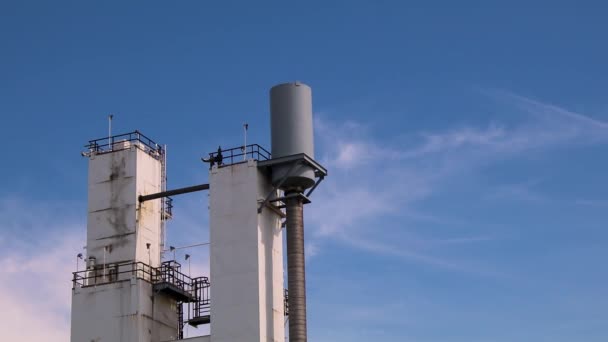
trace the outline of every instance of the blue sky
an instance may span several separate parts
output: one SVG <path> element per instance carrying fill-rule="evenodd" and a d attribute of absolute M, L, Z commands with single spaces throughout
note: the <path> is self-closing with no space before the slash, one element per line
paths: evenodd
<path fill-rule="evenodd" d="M 330 169 L 330 175 L 306 209 L 310 335 L 312 341 L 500 342 L 505 341 L 606 341 L 608 337 L 607 243 L 608 195 L 608 161 L 603 157 L 608 151 L 608 49 L 605 44 L 607 7 L 599 2 L 460 2 L 332 1 L 280 2 L 132 1 L 126 2 L 0 1 L 0 141 L 4 147 L 0 172 L 0 265 L 0 300 L 6 309 L 0 315 L 2 334 L 30 340 L 66 341 L 69 333 L 70 274 L 84 242 L 86 205 L 86 160 L 79 156 L 83 144 L 106 134 L 107 114 L 115 113 L 115 133 L 137 129 L 169 147 L 169 187 L 178 187 L 205 182 L 208 174 L 198 158 L 220 146 L 228 147 L 240 145 L 243 121 L 250 123 L 249 140 L 269 147 L 268 88 L 278 83 L 300 79 L 313 87 L 316 135 L 316 157 Z M 178 198 L 169 238 L 173 244 L 207 241 L 206 196 L 192 195 Z M 191 251 L 198 270 L 206 270 L 206 249 Z"/>

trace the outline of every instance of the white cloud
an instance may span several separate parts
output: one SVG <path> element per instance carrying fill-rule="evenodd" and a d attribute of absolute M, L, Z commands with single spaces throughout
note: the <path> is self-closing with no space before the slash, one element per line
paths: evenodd
<path fill-rule="evenodd" d="M 45 206 L 17 200 L 1 199 L 0 204 L 0 216 L 7 218 L 0 226 L 2 234 L 0 261 L 0 301 L 4 307 L 0 314 L 0 330 L 5 340 L 64 342 L 69 340 L 71 289 L 71 274 L 75 269 L 76 255 L 81 249 L 84 239 L 84 229 L 82 225 L 70 220 L 64 220 L 54 213 L 54 205 Z M 54 220 L 46 220 L 52 216 Z"/>

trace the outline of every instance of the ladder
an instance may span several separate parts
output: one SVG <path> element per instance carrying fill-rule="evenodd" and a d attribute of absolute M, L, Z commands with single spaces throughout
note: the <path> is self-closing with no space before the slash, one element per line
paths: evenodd
<path fill-rule="evenodd" d="M 166 221 L 171 219 L 171 207 L 172 209 L 171 200 L 169 197 L 161 198 L 161 250 L 165 250 L 166 234 Z M 165 192 L 167 189 L 167 147 L 165 144 L 162 149 L 162 154 L 160 159 L 161 163 L 161 192 Z"/>

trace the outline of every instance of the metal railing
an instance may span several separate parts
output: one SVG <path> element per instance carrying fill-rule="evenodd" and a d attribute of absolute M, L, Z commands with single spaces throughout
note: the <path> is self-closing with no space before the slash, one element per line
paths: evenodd
<path fill-rule="evenodd" d="M 193 294 L 193 279 L 181 272 L 181 265 L 174 261 L 168 261 L 162 263 L 159 268 L 152 267 L 142 262 L 129 262 L 98 265 L 90 267 L 85 270 L 73 272 L 73 288 L 82 287 L 94 286 L 118 282 L 135 278 L 144 280 L 153 284 L 162 283 L 169 283 L 189 293 Z"/>
<path fill-rule="evenodd" d="M 195 296 L 199 301 L 194 302 L 193 309 L 193 317 L 202 317 L 210 315 L 210 298 L 209 293 L 210 283 L 208 277 L 199 277 L 194 279 L 194 286 Z"/>
<path fill-rule="evenodd" d="M 193 280 L 187 275 L 181 272 L 181 264 L 171 260 L 162 263 L 160 267 L 156 269 L 156 272 L 151 281 L 153 284 L 166 283 L 173 285 L 182 290 L 193 295 Z"/>
<path fill-rule="evenodd" d="M 124 263 L 119 263 L 104 265 L 97 265 L 93 267 L 90 267 L 85 270 L 73 272 L 73 288 L 102 285 L 131 279 L 133 277 L 151 282 L 158 278 L 158 270 L 142 262 L 128 262 Z"/>
<path fill-rule="evenodd" d="M 93 153 L 98 154 L 109 153 L 118 151 L 128 149 L 135 144 L 141 148 L 156 159 L 160 159 L 165 152 L 163 146 L 158 144 L 140 132 L 136 130 L 131 132 L 98 139 L 90 140 L 88 144 L 84 146 L 88 151 L 88 153 Z"/>
<path fill-rule="evenodd" d="M 249 145 L 236 147 L 228 149 L 218 149 L 218 151 L 209 153 L 209 156 L 210 166 L 216 164 L 219 166 L 226 166 L 242 162 L 248 159 L 258 160 L 267 160 L 271 159 L 271 153 L 258 144 L 251 144 Z"/>

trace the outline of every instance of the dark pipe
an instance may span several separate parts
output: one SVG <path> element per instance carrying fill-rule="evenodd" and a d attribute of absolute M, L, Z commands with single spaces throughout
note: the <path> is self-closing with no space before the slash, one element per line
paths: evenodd
<path fill-rule="evenodd" d="M 203 184 L 199 185 L 182 188 L 171 190 L 166 191 L 148 195 L 139 195 L 139 202 L 144 202 L 150 200 L 171 196 L 188 193 L 205 190 L 209 190 L 209 184 Z"/>
<path fill-rule="evenodd" d="M 305 279 L 304 227 L 303 226 L 303 201 L 301 196 L 294 196 L 286 200 L 286 218 L 288 278 L 289 308 L 289 338 L 290 342 L 307 342 L 306 294 Z"/>

